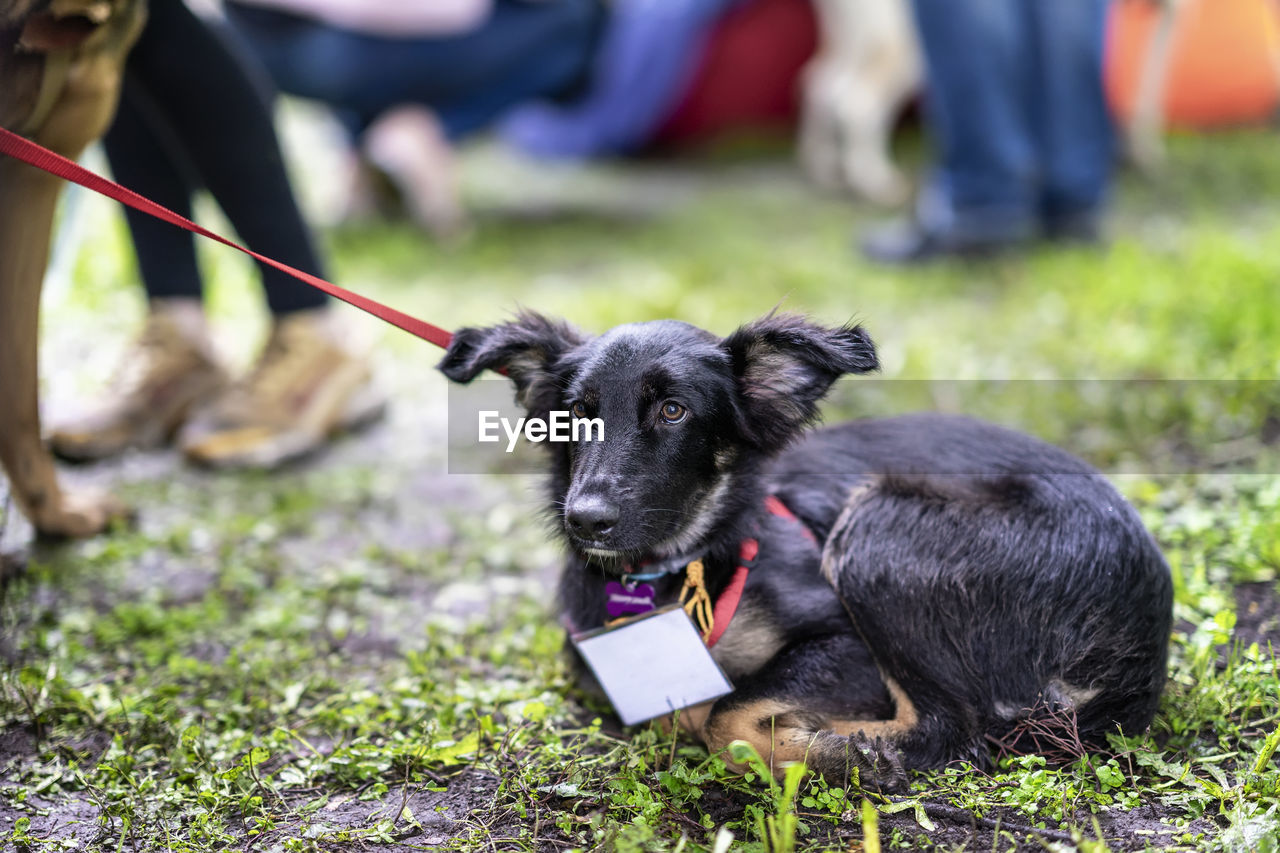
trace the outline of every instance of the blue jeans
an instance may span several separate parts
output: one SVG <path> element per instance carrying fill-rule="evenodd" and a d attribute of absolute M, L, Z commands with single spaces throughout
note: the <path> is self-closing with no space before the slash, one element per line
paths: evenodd
<path fill-rule="evenodd" d="M 1115 136 L 1102 85 L 1102 54 L 1108 0 L 912 0 L 929 75 L 926 110 L 940 149 L 940 165 L 921 198 L 919 216 L 924 227 L 976 237 L 1024 236 L 1040 225 L 1097 215 L 1104 203 L 1115 156 Z"/>
<path fill-rule="evenodd" d="M 533 105 L 515 112 L 500 130 L 505 138 L 526 151 L 542 157 L 576 159 L 632 153 L 649 143 L 688 89 L 702 56 L 704 45 L 726 10 L 741 0 L 612 0 L 587 92 L 573 103 L 562 106 Z"/>
<path fill-rule="evenodd" d="M 226 2 L 227 18 L 264 62 L 282 92 L 317 100 L 332 106 L 355 136 L 360 134 L 384 111 L 403 104 L 420 104 L 433 109 L 451 141 L 482 130 L 512 107 L 531 99 L 556 97 L 585 77 L 603 12 L 599 0 L 555 0 L 542 3 L 496 0 L 489 18 L 473 31 L 451 36 L 394 38 L 361 34 L 290 14 Z"/>

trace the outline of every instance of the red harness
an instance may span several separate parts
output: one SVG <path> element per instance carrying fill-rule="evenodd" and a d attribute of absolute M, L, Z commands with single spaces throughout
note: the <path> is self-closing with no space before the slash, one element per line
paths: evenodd
<path fill-rule="evenodd" d="M 759 552 L 759 541 L 754 538 L 745 538 L 739 545 L 739 558 L 740 562 L 728 584 L 717 599 L 713 611 L 713 628 L 706 641 L 707 648 L 713 647 L 724 633 L 733 617 L 740 602 L 750 569 Z M 770 494 L 764 500 L 764 506 L 770 514 L 793 522 L 799 526 L 802 534 L 806 539 L 816 544 L 816 538 L 810 529 L 775 495 Z"/>

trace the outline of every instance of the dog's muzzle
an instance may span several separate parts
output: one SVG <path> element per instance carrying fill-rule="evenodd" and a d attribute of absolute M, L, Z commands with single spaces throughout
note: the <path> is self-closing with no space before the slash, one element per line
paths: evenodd
<path fill-rule="evenodd" d="M 594 544 L 603 544 L 607 536 L 613 531 L 621 517 L 621 511 L 618 505 L 602 495 L 584 495 L 573 499 L 566 505 L 565 522 L 569 535 L 587 551 Z"/>

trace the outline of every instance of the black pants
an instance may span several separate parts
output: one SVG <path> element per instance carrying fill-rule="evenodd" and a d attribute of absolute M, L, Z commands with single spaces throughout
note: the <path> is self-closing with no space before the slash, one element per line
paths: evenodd
<path fill-rule="evenodd" d="M 268 79 L 238 52 L 226 36 L 192 13 L 181 0 L 151 0 L 148 24 L 128 60 L 118 115 L 104 142 L 114 175 L 121 184 L 189 218 L 195 191 L 208 188 L 243 242 L 259 253 L 322 277 L 322 266 L 289 184 L 272 121 Z M 126 213 L 148 298 L 200 297 L 203 291 L 192 234 L 128 208 Z M 268 306 L 275 315 L 325 306 L 325 294 L 265 265 L 260 265 Z"/>

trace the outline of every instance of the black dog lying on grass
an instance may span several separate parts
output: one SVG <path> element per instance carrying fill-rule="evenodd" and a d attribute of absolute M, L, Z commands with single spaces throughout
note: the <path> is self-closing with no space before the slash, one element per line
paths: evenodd
<path fill-rule="evenodd" d="M 712 600 L 734 583 L 744 540 L 759 544 L 730 624 L 715 626 L 714 658 L 737 686 L 731 694 L 682 712 L 680 722 L 716 751 L 741 738 L 776 767 L 799 760 L 834 783 L 857 771 L 860 784 L 888 789 L 903 784 L 906 769 L 935 767 L 957 758 L 985 764 L 992 740 L 1002 741 L 1033 719 L 1065 722 L 1085 746 L 1103 745 L 1108 731 L 1139 732 L 1151 722 L 1165 679 L 1172 592 L 1168 567 L 1134 510 L 1094 469 L 1057 448 L 1006 429 L 958 417 L 922 415 L 855 422 L 802 434 L 832 383 L 841 375 L 878 369 L 874 346 L 861 326 L 825 329 L 793 316 L 769 316 L 722 338 L 674 320 L 625 325 L 592 339 L 533 313 L 508 324 L 459 331 L 440 366 L 448 378 L 465 384 L 486 368 L 506 370 L 531 417 L 565 410 L 604 422 L 604 441 L 551 444 L 551 510 L 571 549 L 559 590 L 563 612 L 577 630 L 606 622 L 606 586 L 647 562 L 675 568 L 653 581 L 658 606 L 677 599 L 688 563 L 700 561 Z"/>

